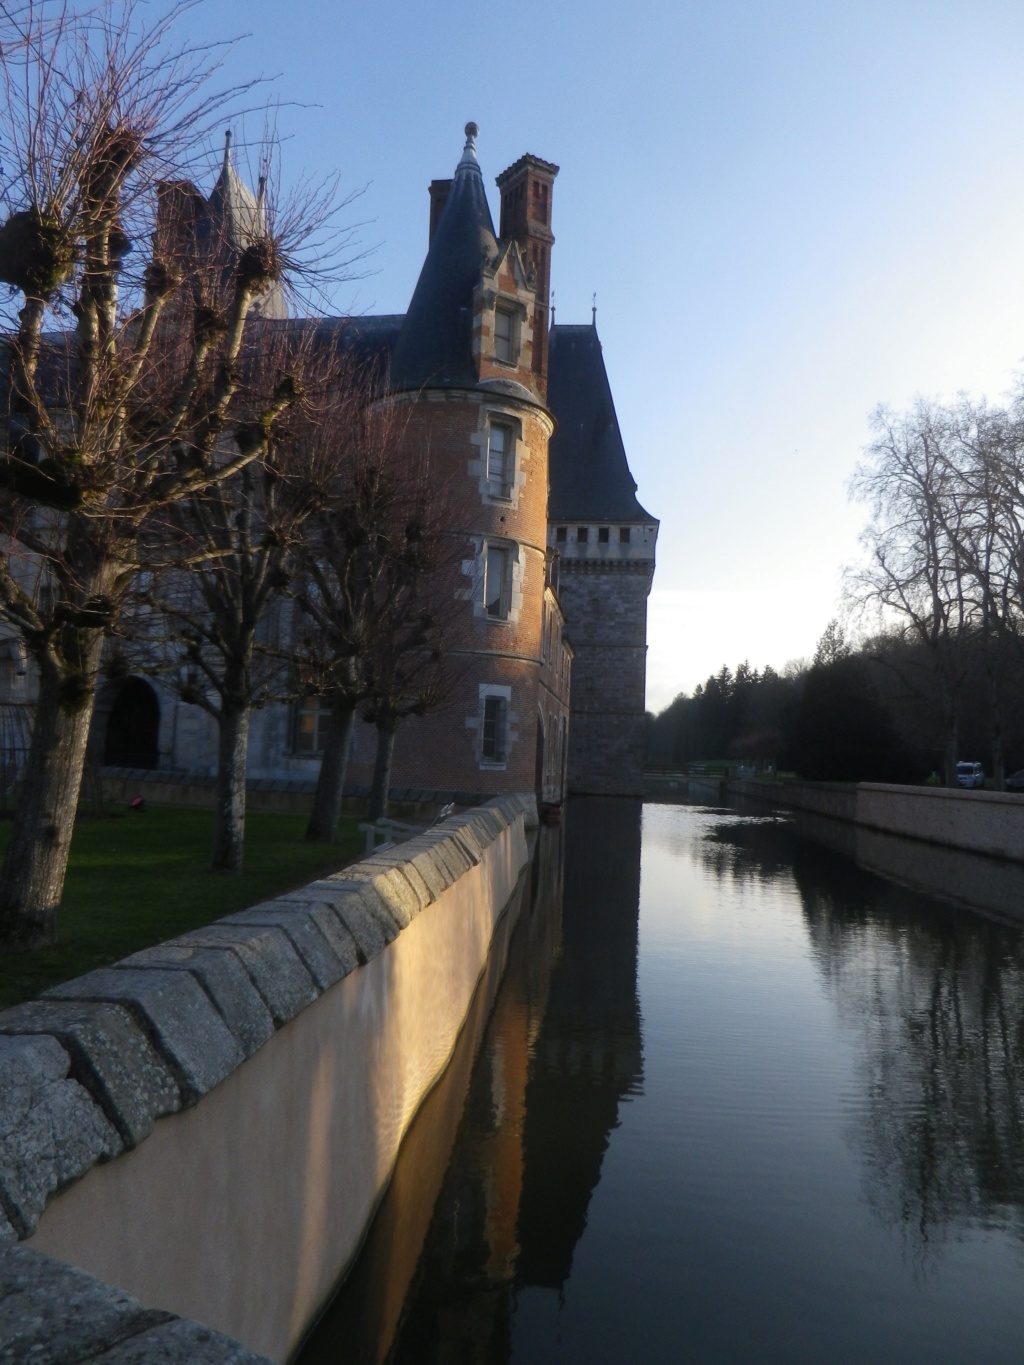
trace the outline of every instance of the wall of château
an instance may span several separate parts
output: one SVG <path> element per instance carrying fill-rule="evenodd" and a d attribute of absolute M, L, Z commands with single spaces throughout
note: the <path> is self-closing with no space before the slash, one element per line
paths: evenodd
<path fill-rule="evenodd" d="M 411 1119 L 450 1056 L 504 913 L 516 914 L 528 854 L 525 827 L 537 824 L 534 798 L 510 794 L 318 882 L 51 989 L 44 998 L 0 1012 L 0 1288 L 16 1279 L 18 1293 L 46 1301 L 47 1334 L 75 1337 L 82 1276 L 54 1276 L 52 1256 L 104 1282 L 90 1292 L 142 1315 L 136 1329 L 165 1322 L 171 1313 L 195 1319 L 278 1361 L 286 1359 L 360 1245 Z M 0 1313 L 0 1359 L 24 1359 L 28 1352 L 10 1354 Z M 47 1256 L 18 1257 L 17 1242 Z M 222 1359 L 197 1352 L 166 1359 Z"/>
<path fill-rule="evenodd" d="M 647 601 L 653 568 L 652 561 L 600 562 L 566 559 L 561 564 L 560 597 L 573 650 L 568 773 L 569 792 L 609 795 L 643 795 L 643 742 L 645 698 Z"/>

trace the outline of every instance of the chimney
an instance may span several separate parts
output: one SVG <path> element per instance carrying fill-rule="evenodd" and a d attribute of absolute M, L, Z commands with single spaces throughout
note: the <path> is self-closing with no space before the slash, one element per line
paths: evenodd
<path fill-rule="evenodd" d="M 550 228 L 554 180 L 559 170 L 558 166 L 527 153 L 498 176 L 496 181 L 501 195 L 500 238 L 514 237 L 520 248 L 526 268 L 535 274 L 536 303 L 533 324 L 533 371 L 537 376 L 542 389 L 546 388 L 548 353 L 548 323 L 551 249 L 555 239 Z"/>
<path fill-rule="evenodd" d="M 453 183 L 452 179 L 432 180 L 429 187 L 430 205 L 428 248 L 431 243 L 442 214 L 448 195 Z"/>

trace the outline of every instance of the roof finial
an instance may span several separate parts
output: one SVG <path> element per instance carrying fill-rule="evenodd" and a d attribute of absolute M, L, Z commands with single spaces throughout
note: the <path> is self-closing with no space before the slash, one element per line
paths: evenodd
<path fill-rule="evenodd" d="M 223 163 L 225 168 L 229 168 L 231 161 L 231 148 L 232 134 L 230 129 L 225 129 L 225 139 L 224 158 Z"/>
<path fill-rule="evenodd" d="M 596 314 L 597 310 L 596 297 L 596 290 L 592 296 L 592 326 L 596 327 Z"/>
<path fill-rule="evenodd" d="M 552 288 L 551 295 L 551 326 L 555 326 L 555 292 Z"/>
<path fill-rule="evenodd" d="M 475 140 L 479 133 L 479 128 L 477 124 L 471 121 L 465 125 L 466 142 L 463 151 L 462 157 L 456 169 L 456 176 L 460 171 L 468 169 L 480 174 L 479 166 L 476 155 Z"/>

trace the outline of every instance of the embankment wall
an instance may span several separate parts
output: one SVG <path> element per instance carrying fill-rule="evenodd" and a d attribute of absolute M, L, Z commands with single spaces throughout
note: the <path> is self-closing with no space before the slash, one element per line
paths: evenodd
<path fill-rule="evenodd" d="M 1024 794 L 862 783 L 854 787 L 827 783 L 728 781 L 727 793 L 846 821 L 885 833 L 921 840 L 946 847 L 1024 862 Z"/>
<path fill-rule="evenodd" d="M 333 876 L 56 988 L 41 1000 L 0 1013 L 0 1092 L 15 1094 L 18 1124 L 0 1121 L 0 1196 L 7 1236 L 100 1278 L 108 1292 L 132 1295 L 147 1312 L 196 1319 L 276 1361 L 286 1358 L 358 1249 L 416 1109 L 447 1063 L 488 957 L 495 925 L 516 894 L 528 857 L 525 827 L 537 818 L 531 798 L 509 796 L 492 802 Z"/>

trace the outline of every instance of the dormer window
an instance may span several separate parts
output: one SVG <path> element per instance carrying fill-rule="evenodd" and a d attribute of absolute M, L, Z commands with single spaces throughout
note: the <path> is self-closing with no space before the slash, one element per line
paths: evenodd
<path fill-rule="evenodd" d="M 489 425 L 488 434 L 486 475 L 488 494 L 492 497 L 508 499 L 511 495 L 514 442 L 514 435 L 511 427 L 499 422 L 493 422 Z"/>
<path fill-rule="evenodd" d="M 513 311 L 499 304 L 495 309 L 494 334 L 494 354 L 496 360 L 511 364 L 516 361 L 516 347 L 515 343 L 516 321 Z"/>

